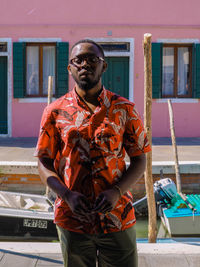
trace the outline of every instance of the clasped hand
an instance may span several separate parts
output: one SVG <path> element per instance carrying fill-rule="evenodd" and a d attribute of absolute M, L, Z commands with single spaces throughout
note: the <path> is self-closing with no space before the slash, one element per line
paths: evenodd
<path fill-rule="evenodd" d="M 78 192 L 74 191 L 68 191 L 66 195 L 63 197 L 64 201 L 66 201 L 73 213 L 77 215 L 78 217 L 84 221 L 91 222 L 93 219 L 95 214 L 99 212 L 104 214 L 111 211 L 116 205 L 120 197 L 118 191 L 114 189 L 109 189 L 100 193 L 98 197 L 96 199 L 95 203 L 92 205 L 86 197 L 82 194 Z"/>

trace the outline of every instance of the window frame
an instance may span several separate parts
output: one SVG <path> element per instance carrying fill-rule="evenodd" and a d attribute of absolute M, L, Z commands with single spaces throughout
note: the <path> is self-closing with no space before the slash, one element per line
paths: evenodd
<path fill-rule="evenodd" d="M 57 88 L 56 84 L 57 78 L 56 80 L 57 74 L 57 55 L 56 48 L 57 50 L 56 43 L 57 42 L 26 42 L 25 57 L 25 97 L 29 98 L 34 97 L 35 98 L 43 97 L 47 97 L 47 94 L 43 94 L 43 47 L 46 46 L 54 46 L 55 48 L 55 92 L 53 95 L 54 98 L 56 94 L 56 88 Z M 33 95 L 27 94 L 27 47 L 31 47 L 29 46 L 38 46 L 39 48 L 39 87 L 39 94 L 31 94 Z"/>
<path fill-rule="evenodd" d="M 166 98 L 191 98 L 192 96 L 193 85 L 192 82 L 192 52 L 193 44 L 189 43 L 163 43 L 163 47 L 162 49 L 166 47 L 170 47 L 174 48 L 174 82 L 173 95 L 163 95 L 163 89 L 161 92 L 161 98 L 165 99 Z M 185 95 L 179 95 L 177 94 L 178 76 L 178 48 L 180 47 L 185 47 L 189 48 L 189 87 L 189 94 Z M 163 76 L 163 64 L 162 67 L 162 78 Z"/>

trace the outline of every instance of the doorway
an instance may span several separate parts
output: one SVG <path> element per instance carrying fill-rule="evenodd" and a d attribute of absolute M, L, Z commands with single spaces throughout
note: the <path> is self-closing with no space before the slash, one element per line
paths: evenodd
<path fill-rule="evenodd" d="M 103 74 L 102 78 L 102 82 L 106 89 L 107 89 L 115 93 L 128 99 L 129 97 L 129 57 L 106 57 L 105 59 L 108 65 L 107 71 Z"/>
<path fill-rule="evenodd" d="M 7 115 L 8 93 L 7 79 L 8 67 L 7 56 L 1 56 L 0 59 L 0 97 L 1 101 L 0 106 L 0 134 L 8 134 L 8 113 Z"/>

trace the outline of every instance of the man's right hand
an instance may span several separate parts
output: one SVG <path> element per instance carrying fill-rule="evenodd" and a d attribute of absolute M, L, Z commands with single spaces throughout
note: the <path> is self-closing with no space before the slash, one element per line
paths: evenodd
<path fill-rule="evenodd" d="M 72 191 L 68 189 L 62 198 L 68 205 L 73 213 L 82 220 L 84 220 L 88 222 L 91 222 L 93 216 L 91 213 L 91 205 L 87 198 L 82 194 L 78 192 L 74 191 Z"/>
<path fill-rule="evenodd" d="M 86 197 L 82 194 L 78 192 L 69 190 L 63 182 L 59 177 L 54 168 L 53 164 L 53 160 L 48 158 L 39 158 L 38 163 L 38 168 L 40 176 L 43 182 L 46 184 L 58 195 L 67 203 L 73 213 L 83 222 L 90 222 L 95 219 L 94 218 L 94 214 L 91 213 L 91 208 L 90 203 Z"/>

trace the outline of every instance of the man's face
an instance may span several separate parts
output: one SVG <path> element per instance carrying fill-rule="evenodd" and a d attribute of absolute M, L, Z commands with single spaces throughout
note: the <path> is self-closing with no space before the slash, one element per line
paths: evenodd
<path fill-rule="evenodd" d="M 70 56 L 70 63 L 68 66 L 68 70 L 77 84 L 80 88 L 86 91 L 89 90 L 94 87 L 98 84 L 101 78 L 102 74 L 105 70 L 106 68 L 106 64 L 101 58 L 102 56 L 98 48 L 94 45 L 90 43 L 81 43 L 76 46 L 73 49 Z"/>

